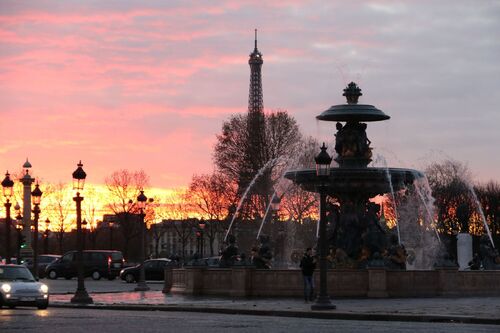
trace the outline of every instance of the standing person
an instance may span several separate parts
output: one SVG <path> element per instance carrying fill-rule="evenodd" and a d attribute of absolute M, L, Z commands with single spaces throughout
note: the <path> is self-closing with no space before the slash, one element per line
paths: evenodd
<path fill-rule="evenodd" d="M 301 258 L 300 266 L 303 275 L 304 281 L 304 292 L 305 302 L 313 301 L 314 293 L 314 283 L 313 274 L 316 267 L 316 259 L 313 255 L 312 248 L 308 247 L 306 250 L 302 259 Z"/>

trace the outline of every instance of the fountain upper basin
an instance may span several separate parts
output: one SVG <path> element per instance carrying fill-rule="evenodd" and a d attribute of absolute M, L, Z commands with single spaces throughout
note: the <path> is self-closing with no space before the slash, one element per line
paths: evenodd
<path fill-rule="evenodd" d="M 417 179 L 425 177 L 423 173 L 417 170 L 401 168 L 380 168 L 376 167 L 358 168 L 331 168 L 329 177 L 322 179 L 318 178 L 315 169 L 306 169 L 287 171 L 284 177 L 298 184 L 304 189 L 311 192 L 318 192 L 319 185 L 326 189 L 327 194 L 335 197 L 356 196 L 361 196 L 369 198 L 391 192 L 391 185 L 388 179 L 388 173 L 390 176 L 393 189 L 395 191 L 403 189 L 406 185 L 411 184 Z"/>

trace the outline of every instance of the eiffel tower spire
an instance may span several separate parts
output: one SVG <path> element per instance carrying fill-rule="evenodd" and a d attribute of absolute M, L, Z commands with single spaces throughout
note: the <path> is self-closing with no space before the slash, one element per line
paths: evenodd
<path fill-rule="evenodd" d="M 257 29 L 255 29 L 255 46 L 253 52 L 249 56 L 249 63 L 251 71 L 249 93 L 249 102 L 248 109 L 249 113 L 263 113 L 263 102 L 262 81 L 261 70 L 263 62 L 262 53 L 258 50 L 257 45 Z"/>

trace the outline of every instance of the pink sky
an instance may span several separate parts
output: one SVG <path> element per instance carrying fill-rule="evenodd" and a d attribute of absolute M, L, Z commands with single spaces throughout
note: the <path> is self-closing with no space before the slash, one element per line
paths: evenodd
<path fill-rule="evenodd" d="M 437 4 L 433 1 L 275 1 L 265 6 L 262 1 L 224 1 L 216 2 L 184 1 L 80 1 L 7 1 L 0 2 L 0 169 L 18 170 L 28 156 L 38 177 L 52 182 L 69 181 L 78 161 L 82 160 L 90 183 L 102 183 L 107 175 L 118 169 L 144 169 L 151 178 L 151 186 L 168 188 L 188 185 L 191 175 L 212 172 L 212 148 L 223 121 L 232 113 L 246 112 L 249 76 L 248 55 L 253 47 L 253 28 L 259 28 L 259 48 L 264 55 L 263 80 L 265 109 L 287 109 L 298 121 L 304 133 L 331 142 L 334 124 L 317 124 L 314 117 L 333 104 L 344 103 L 340 92 L 349 81 L 357 80 L 364 92 L 361 102 L 375 105 L 393 117 L 390 121 L 371 125 L 368 130 L 376 153 L 383 155 L 392 166 L 423 167 L 426 162 L 448 156 L 467 163 L 478 180 L 499 179 L 500 157 L 499 151 L 500 55 L 500 6 L 494 2 L 444 1 Z"/>

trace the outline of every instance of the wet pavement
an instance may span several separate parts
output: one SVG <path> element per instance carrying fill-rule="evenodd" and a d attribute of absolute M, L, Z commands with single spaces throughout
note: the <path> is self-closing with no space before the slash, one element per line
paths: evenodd
<path fill-rule="evenodd" d="M 135 284 L 128 284 L 120 280 L 109 281 L 102 279 L 98 281 L 86 279 L 85 286 L 95 303 L 89 307 L 98 309 L 133 310 L 147 310 L 201 312 L 256 315 L 342 319 L 385 320 L 419 321 L 470 322 L 493 324 L 500 325 L 500 297 L 456 297 L 361 299 L 343 298 L 332 299 L 332 303 L 337 306 L 335 310 L 325 311 L 311 311 L 311 303 L 306 303 L 300 298 L 259 298 L 186 296 L 175 292 L 167 294 L 162 294 L 163 282 L 148 281 L 148 285 L 152 290 L 145 292 L 134 292 Z M 74 307 L 70 300 L 76 289 L 77 279 L 67 280 L 62 279 L 54 280 L 41 280 L 49 286 L 51 305 L 57 307 Z"/>
<path fill-rule="evenodd" d="M 492 324 L 500 324 L 500 297 L 468 297 L 466 298 L 422 298 L 400 299 L 331 299 L 337 308 L 323 313 L 347 318 L 351 315 L 358 318 L 364 316 L 370 319 L 382 320 L 391 316 L 393 321 L 399 318 L 406 321 L 439 321 L 455 321 L 468 322 L 473 321 L 486 322 Z M 318 311 L 311 311 L 310 304 L 298 299 L 290 298 L 249 299 L 245 298 L 201 297 L 186 296 L 175 294 L 164 294 L 160 291 L 140 292 L 102 293 L 91 294 L 94 301 L 93 307 L 100 307 L 116 309 L 151 310 L 211 312 L 220 313 L 240 313 L 270 315 L 281 315 L 313 317 L 317 317 Z M 58 306 L 71 306 L 70 301 L 72 295 L 51 295 L 51 304 Z"/>
<path fill-rule="evenodd" d="M 102 279 L 97 281 L 87 278 L 85 281 L 85 286 L 88 293 L 110 293 L 129 292 L 133 291 L 136 286 L 136 283 L 127 283 L 119 279 L 112 280 Z M 40 279 L 40 282 L 47 284 L 51 295 L 58 294 L 74 294 L 77 286 L 77 278 L 67 280 L 65 279 L 50 280 L 52 279 Z M 147 283 L 151 290 L 161 291 L 163 288 L 163 281 L 148 281 Z"/>

